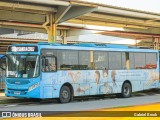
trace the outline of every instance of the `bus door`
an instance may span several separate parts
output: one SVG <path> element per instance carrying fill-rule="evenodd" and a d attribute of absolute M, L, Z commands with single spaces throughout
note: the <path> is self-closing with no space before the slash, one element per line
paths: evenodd
<path fill-rule="evenodd" d="M 42 67 L 41 80 L 42 88 L 43 86 L 42 90 L 43 94 L 42 92 L 44 98 L 53 98 L 53 93 L 54 87 L 53 89 L 55 82 L 56 84 L 57 76 L 57 58 L 53 55 L 51 56 L 43 56 L 42 59 Z"/>

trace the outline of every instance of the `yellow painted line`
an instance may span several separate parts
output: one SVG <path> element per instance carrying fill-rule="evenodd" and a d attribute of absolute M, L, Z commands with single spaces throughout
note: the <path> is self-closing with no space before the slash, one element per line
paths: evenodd
<path fill-rule="evenodd" d="M 104 111 L 160 111 L 160 103 L 155 103 L 151 104 L 148 104 L 140 105 L 125 107 L 126 106 L 119 108 L 115 108 L 103 109 L 100 110 Z"/>

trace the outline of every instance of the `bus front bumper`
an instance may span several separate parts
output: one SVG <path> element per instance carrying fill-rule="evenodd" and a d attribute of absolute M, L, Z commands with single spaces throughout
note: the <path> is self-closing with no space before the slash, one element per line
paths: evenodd
<path fill-rule="evenodd" d="M 31 90 L 33 91 L 23 90 L 19 90 L 9 89 L 5 90 L 5 96 L 10 97 L 24 98 L 40 98 L 40 91 L 39 86 L 38 88 Z"/>

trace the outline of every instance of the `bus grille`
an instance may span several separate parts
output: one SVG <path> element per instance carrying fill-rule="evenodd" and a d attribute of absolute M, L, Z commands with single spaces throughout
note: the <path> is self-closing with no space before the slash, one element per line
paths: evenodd
<path fill-rule="evenodd" d="M 10 94 L 21 95 L 25 95 L 27 92 L 27 90 L 19 90 L 15 89 L 17 90 L 13 89 L 8 89 L 7 93 L 8 92 Z"/>
<path fill-rule="evenodd" d="M 6 81 L 10 84 L 23 85 L 31 83 L 28 81 L 30 80 L 14 80 L 10 79 Z"/>

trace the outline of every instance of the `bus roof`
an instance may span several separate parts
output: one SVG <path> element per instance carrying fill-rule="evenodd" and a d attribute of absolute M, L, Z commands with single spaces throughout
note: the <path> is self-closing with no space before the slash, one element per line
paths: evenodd
<path fill-rule="evenodd" d="M 144 48 L 145 47 L 141 48 L 143 47 L 131 46 L 116 44 L 101 44 L 87 43 L 82 43 L 70 44 L 66 44 L 56 43 L 50 44 L 47 42 L 40 42 L 37 44 L 13 44 L 10 46 L 26 46 L 41 45 L 39 46 L 43 45 L 56 46 L 74 46 L 85 47 L 89 47 L 104 48 L 115 48 L 130 49 L 150 49 L 146 47 Z"/>
<path fill-rule="evenodd" d="M 113 44 L 101 44 L 87 43 L 83 43 L 69 44 L 64 44 L 56 43 L 52 44 L 46 43 L 38 43 L 38 45 L 47 45 L 60 46 L 75 46 L 88 47 L 96 47 L 105 48 L 103 47 L 110 48 L 130 48 L 130 46 L 123 45 Z"/>
<path fill-rule="evenodd" d="M 69 44 L 64 44 L 56 43 L 50 44 L 46 42 L 41 42 L 37 44 L 14 44 L 10 46 L 26 47 L 25 46 L 29 47 L 30 46 L 35 46 L 33 47 L 38 46 L 40 50 L 41 49 L 53 49 L 53 47 L 56 49 L 66 49 L 81 50 L 105 50 L 107 49 L 105 48 L 109 48 L 107 50 L 121 51 L 135 51 L 139 52 L 137 51 L 141 52 L 139 51 L 144 52 L 142 51 L 147 52 L 156 52 L 159 50 L 149 49 L 133 46 L 122 45 L 116 44 L 101 44 L 85 43 Z M 40 52 L 39 50 L 36 52 Z"/>

